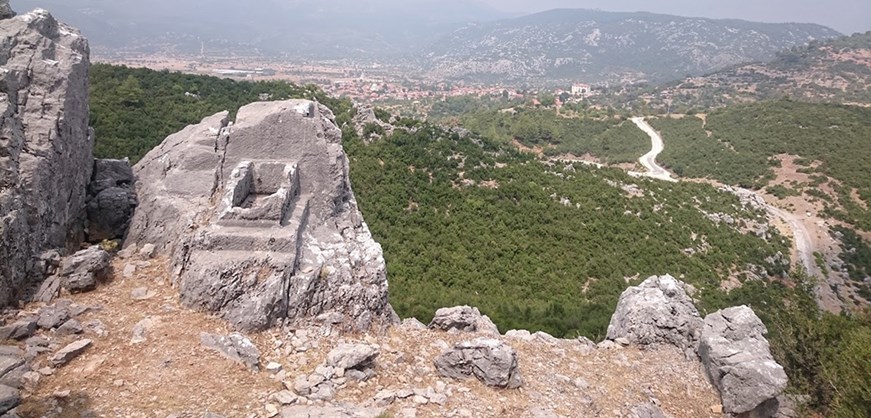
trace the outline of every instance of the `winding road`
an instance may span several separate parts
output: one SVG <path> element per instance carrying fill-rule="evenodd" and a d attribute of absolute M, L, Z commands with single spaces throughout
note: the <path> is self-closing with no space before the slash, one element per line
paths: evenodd
<path fill-rule="evenodd" d="M 651 139 L 652 147 L 651 151 L 640 158 L 639 162 L 647 169 L 647 173 L 631 173 L 629 174 L 639 175 L 671 182 L 678 182 L 672 175 L 655 161 L 658 156 L 664 149 L 664 143 L 659 133 L 654 130 L 645 120 L 643 117 L 635 117 L 630 120 L 643 131 L 648 134 Z"/>
<path fill-rule="evenodd" d="M 765 202 L 765 208 L 769 215 L 780 219 L 792 230 L 796 254 L 798 259 L 804 267 L 808 275 L 814 277 L 822 277 L 822 273 L 817 265 L 814 254 L 814 244 L 809 231 L 802 219 L 795 215 Z M 651 137 L 652 150 L 640 158 L 639 162 L 648 170 L 644 173 L 630 172 L 629 175 L 648 177 L 665 181 L 674 182 L 678 181 L 666 170 L 657 163 L 656 159 L 664 150 L 664 142 L 660 134 L 641 117 L 636 117 L 630 119 L 636 126 Z M 737 189 L 742 192 L 758 196 L 755 192 L 744 189 Z M 760 197 L 759 201 L 764 202 Z"/>

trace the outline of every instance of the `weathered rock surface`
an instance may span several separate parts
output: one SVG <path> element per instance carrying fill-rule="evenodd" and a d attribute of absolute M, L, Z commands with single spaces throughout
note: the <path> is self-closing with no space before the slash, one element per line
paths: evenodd
<path fill-rule="evenodd" d="M 682 349 L 695 348 L 702 328 L 702 320 L 691 299 L 685 292 L 684 284 L 670 275 L 650 277 L 638 286 L 631 287 L 624 291 L 620 298 L 607 330 L 607 339 L 612 340 L 622 339 L 628 342 L 641 345 L 670 344 Z"/>
<path fill-rule="evenodd" d="M 487 385 L 492 386 L 513 389 L 522 386 L 522 380 L 518 364 L 516 352 L 508 345 L 498 340 L 480 338 L 475 340 L 461 343 L 437 357 L 434 362 L 437 371 L 444 376 L 459 379 L 475 377 Z"/>
<path fill-rule="evenodd" d="M 136 194 L 133 187 L 134 179 L 133 172 L 128 160 L 96 159 L 94 163 L 93 177 L 88 187 L 86 236 L 90 242 L 99 242 L 103 240 L 120 239 L 124 237 L 137 204 Z"/>
<path fill-rule="evenodd" d="M 16 300 L 26 287 L 42 279 L 45 269 L 39 255 L 50 249 L 64 248 L 80 239 L 84 216 L 86 188 L 91 176 L 93 140 L 88 127 L 88 88 L 89 54 L 88 42 L 74 29 L 58 22 L 47 12 L 40 9 L 14 17 L 6 1 L 0 7 L 0 61 L 4 70 L 0 73 L 0 304 L 9 304 Z"/>
<path fill-rule="evenodd" d="M 243 364 L 253 371 L 259 371 L 260 353 L 256 346 L 246 337 L 237 333 L 233 333 L 227 336 L 222 336 L 205 333 L 201 333 L 200 337 L 202 345 L 215 351 L 232 360 Z"/>
<path fill-rule="evenodd" d="M 333 367 L 344 369 L 362 369 L 370 367 L 379 354 L 379 349 L 365 344 L 341 344 L 327 354 L 327 365 Z"/>
<path fill-rule="evenodd" d="M 478 332 L 493 335 L 499 335 L 498 329 L 494 323 L 486 315 L 482 315 L 478 309 L 470 306 L 460 306 L 449 308 L 442 308 L 437 310 L 433 319 L 428 326 L 431 329 L 437 329 L 445 331 L 449 331 L 453 330 L 465 332 Z"/>
<path fill-rule="evenodd" d="M 397 320 L 387 300 L 385 265 L 380 245 L 374 241 L 358 209 L 348 178 L 348 162 L 341 145 L 341 133 L 329 108 L 308 100 L 254 103 L 239 110 L 236 124 L 227 123 L 227 112 L 214 115 L 171 136 L 134 167 L 139 201 L 126 243 L 155 244 L 158 254 L 170 255 L 179 283 L 182 301 L 190 307 L 216 312 L 242 330 L 256 330 L 273 326 L 285 319 L 290 322 L 307 322 L 325 314 L 337 314 L 346 319 L 340 323 L 348 329 L 360 331 Z"/>
<path fill-rule="evenodd" d="M 773 359 L 766 338 L 767 330 L 762 322 L 749 307 L 739 306 L 712 313 L 705 318 L 698 352 L 710 380 L 720 392 L 725 413 L 741 414 L 751 412 L 752 417 L 771 417 L 777 412 L 778 406 L 777 398 L 787 386 L 788 380 L 783 368 Z"/>

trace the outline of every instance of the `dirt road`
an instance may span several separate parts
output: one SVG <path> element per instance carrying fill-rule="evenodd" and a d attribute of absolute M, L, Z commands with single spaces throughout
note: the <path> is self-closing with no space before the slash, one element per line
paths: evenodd
<path fill-rule="evenodd" d="M 671 182 L 677 182 L 677 180 L 671 176 L 669 172 L 659 165 L 656 161 L 657 156 L 664 150 L 664 144 L 660 134 L 653 129 L 642 117 L 637 117 L 630 120 L 643 131 L 650 136 L 652 145 L 652 150 L 640 158 L 639 162 L 647 169 L 647 173 L 629 173 Z"/>

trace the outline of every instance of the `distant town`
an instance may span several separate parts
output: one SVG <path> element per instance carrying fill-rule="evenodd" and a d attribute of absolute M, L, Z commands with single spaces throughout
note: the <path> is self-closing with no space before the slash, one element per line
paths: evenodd
<path fill-rule="evenodd" d="M 339 61 L 308 63 L 293 63 L 276 61 L 252 62 L 234 57 L 225 59 L 186 58 L 157 56 L 144 56 L 126 57 L 97 57 L 98 61 L 133 67 L 141 67 L 244 80 L 284 80 L 300 84 L 314 84 L 332 95 L 349 98 L 359 103 L 379 103 L 429 101 L 464 96 L 502 96 L 510 99 L 535 98 L 542 93 L 553 94 L 559 104 L 569 100 L 578 101 L 596 94 L 595 86 L 580 82 L 566 82 L 564 86 L 545 89 L 527 86 L 492 84 L 488 85 L 467 83 L 460 81 L 452 82 L 411 77 L 409 69 L 400 65 L 366 64 Z M 239 61 L 247 61 L 244 65 Z"/>

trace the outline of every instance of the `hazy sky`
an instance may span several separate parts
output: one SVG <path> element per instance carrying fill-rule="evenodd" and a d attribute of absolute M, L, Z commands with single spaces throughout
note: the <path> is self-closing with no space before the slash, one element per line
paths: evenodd
<path fill-rule="evenodd" d="M 871 0 L 481 0 L 500 10 L 515 12 L 525 12 L 540 11 L 559 7 L 570 8 L 590 8 L 608 11 L 644 11 L 695 17 L 732 18 L 768 22 L 807 22 L 825 25 L 844 33 L 865 32 L 871 30 Z"/>

